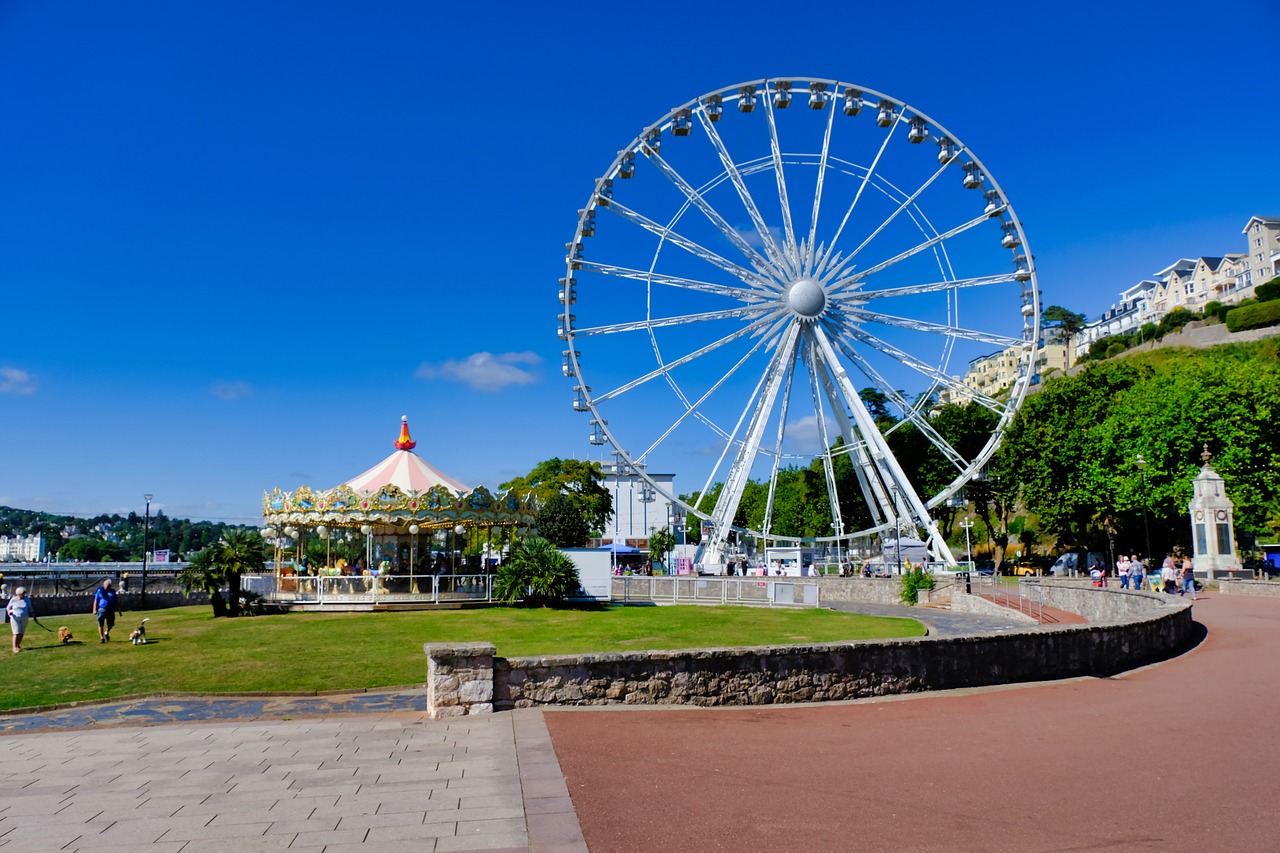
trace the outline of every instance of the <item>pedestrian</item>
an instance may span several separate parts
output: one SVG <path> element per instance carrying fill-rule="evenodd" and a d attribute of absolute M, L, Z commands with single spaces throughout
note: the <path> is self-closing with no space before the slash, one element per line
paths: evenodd
<path fill-rule="evenodd" d="M 1117 575 L 1120 580 L 1120 589 L 1128 589 L 1130 585 L 1130 562 L 1128 557 L 1122 554 L 1117 562 Z"/>
<path fill-rule="evenodd" d="M 1129 570 L 1132 589 L 1140 591 L 1144 589 L 1144 584 L 1145 566 L 1136 554 L 1131 557 L 1129 565 Z"/>
<path fill-rule="evenodd" d="M 1196 593 L 1195 586 L 1193 562 L 1190 557 L 1185 557 L 1182 562 L 1181 578 L 1182 580 L 1182 588 L 1179 594 L 1184 595 L 1189 592 L 1193 600 L 1196 600 Z"/>
<path fill-rule="evenodd" d="M 115 590 L 111 579 L 107 578 L 103 580 L 99 589 L 95 591 L 93 603 L 93 613 L 97 620 L 100 634 L 100 643 L 105 643 L 109 641 L 109 632 L 114 627 L 115 617 L 119 607 L 118 596 Z"/>
<path fill-rule="evenodd" d="M 1172 594 L 1177 591 L 1177 581 L 1178 573 L 1175 567 L 1172 553 L 1168 553 L 1162 564 L 1161 573 L 1161 579 L 1163 587 L 1163 591 L 1168 594 Z"/>
<path fill-rule="evenodd" d="M 31 603 L 27 597 L 25 587 L 16 587 L 5 608 L 6 615 L 11 625 L 12 637 L 12 650 L 14 654 L 22 652 L 21 644 L 26 631 L 27 624 L 32 615 Z"/>

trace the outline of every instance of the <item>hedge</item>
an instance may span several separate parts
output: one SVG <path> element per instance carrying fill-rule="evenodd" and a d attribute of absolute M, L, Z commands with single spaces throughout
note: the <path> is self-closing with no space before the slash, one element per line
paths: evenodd
<path fill-rule="evenodd" d="M 1236 308 L 1227 313 L 1225 321 L 1229 331 L 1233 332 L 1270 326 L 1280 324 L 1280 301 L 1269 301 Z"/>

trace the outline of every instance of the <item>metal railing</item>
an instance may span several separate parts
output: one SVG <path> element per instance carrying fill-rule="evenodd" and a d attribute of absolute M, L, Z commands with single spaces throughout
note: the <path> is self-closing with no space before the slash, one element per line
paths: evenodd
<path fill-rule="evenodd" d="M 820 602 L 818 582 L 787 578 L 746 577 L 622 576 L 613 578 L 613 600 L 627 602 L 664 602 L 675 603 L 818 607 Z"/>
<path fill-rule="evenodd" d="M 258 594 L 273 602 L 307 604 L 344 603 L 390 603 L 394 602 L 439 603 L 492 600 L 493 575 L 476 575 L 298 576 L 248 575 L 241 578 L 242 589 Z"/>
<path fill-rule="evenodd" d="M 1028 615 L 1036 619 L 1038 623 L 1044 624 L 1044 612 L 1043 589 L 1036 582 L 1028 582 L 1028 578 L 1020 578 L 1015 588 L 1000 582 L 1000 576 L 994 575 L 970 575 L 967 580 L 961 575 L 961 590 L 980 596 L 993 602 Z"/>

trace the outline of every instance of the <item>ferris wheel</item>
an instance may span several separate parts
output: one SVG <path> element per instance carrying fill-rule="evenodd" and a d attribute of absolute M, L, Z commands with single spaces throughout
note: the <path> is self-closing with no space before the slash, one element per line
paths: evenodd
<path fill-rule="evenodd" d="M 938 560 L 955 563 L 929 511 L 953 497 L 989 460 L 1034 377 L 1040 310 L 1035 268 L 1019 219 L 987 167 L 954 135 L 912 105 L 870 89 L 827 79 L 776 78 L 735 85 L 700 96 L 672 110 L 629 142 L 597 180 L 566 249 L 566 276 L 560 282 L 563 373 L 574 381 L 574 408 L 590 416 L 590 443 L 611 444 L 620 470 L 634 472 L 704 526 L 705 563 L 720 563 L 731 530 L 777 541 L 835 542 L 879 532 L 920 528 Z M 900 428 L 914 430 L 947 468 L 941 487 L 919 495 L 885 436 Z M 985 407 L 993 428 L 963 448 L 937 428 L 932 416 L 946 402 Z M 802 482 L 805 502 L 822 508 L 820 528 L 804 531 L 778 517 L 784 493 Z M 648 473 L 666 469 L 694 474 L 691 492 L 716 499 L 684 502 Z M 1004 388 L 963 380 L 969 364 L 994 355 Z"/>

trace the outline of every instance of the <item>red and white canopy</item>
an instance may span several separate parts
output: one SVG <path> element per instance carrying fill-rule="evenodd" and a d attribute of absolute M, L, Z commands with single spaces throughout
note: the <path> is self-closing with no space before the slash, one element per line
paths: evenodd
<path fill-rule="evenodd" d="M 374 467 L 345 483 L 357 493 L 375 493 L 388 485 L 394 485 L 406 493 L 423 493 L 440 484 L 457 494 L 471 492 L 470 487 L 436 469 L 411 451 L 416 444 L 409 437 L 407 417 L 403 417 L 400 439 L 395 442 L 397 450 Z"/>

